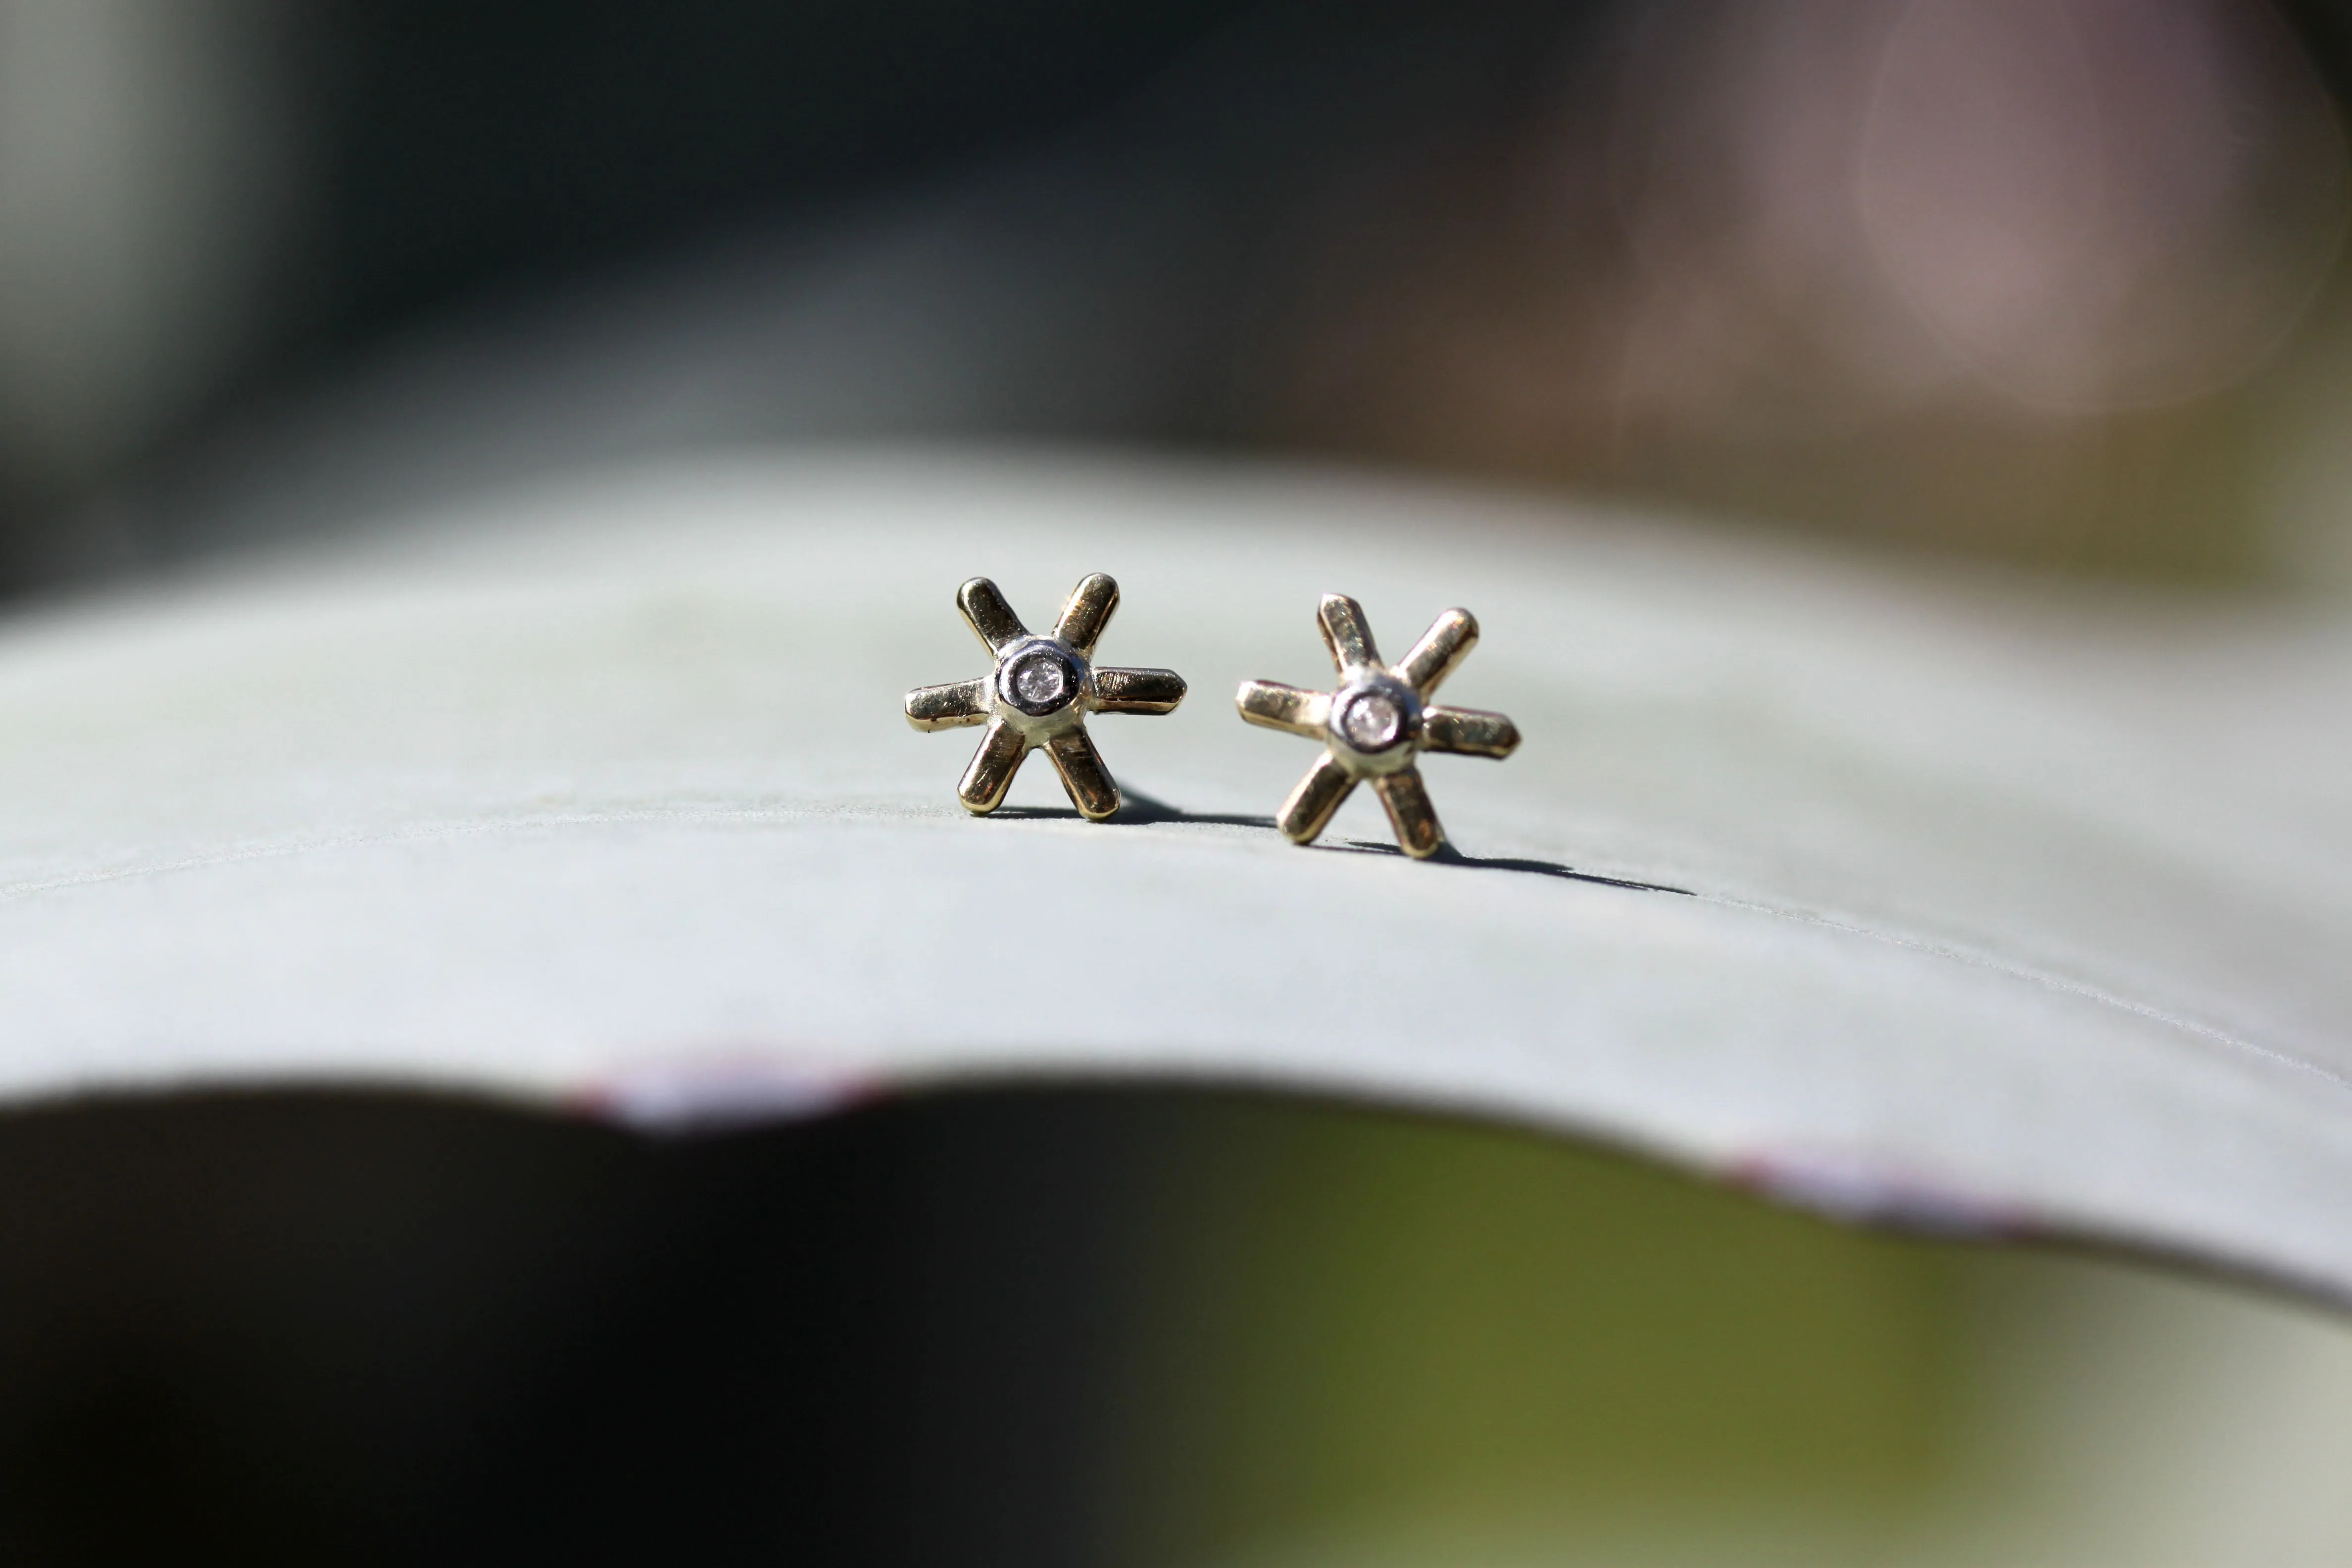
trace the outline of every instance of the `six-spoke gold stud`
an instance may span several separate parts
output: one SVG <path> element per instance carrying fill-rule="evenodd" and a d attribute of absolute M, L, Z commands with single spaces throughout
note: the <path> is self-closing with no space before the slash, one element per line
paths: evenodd
<path fill-rule="evenodd" d="M 996 586 L 986 578 L 972 578 L 960 588 L 956 600 L 971 629 L 996 660 L 992 674 L 976 679 L 915 689 L 904 700 L 908 721 L 920 731 L 986 724 L 986 732 L 956 792 L 963 806 L 978 816 L 996 810 L 1030 750 L 1045 747 L 1074 805 L 1088 820 L 1101 821 L 1118 813 L 1121 795 L 1087 734 L 1085 718 L 1092 712 L 1169 713 L 1187 692 L 1185 680 L 1170 669 L 1099 668 L 1092 663 L 1094 649 L 1119 601 L 1115 580 L 1097 573 L 1083 580 L 1070 596 L 1052 634 L 1028 633 Z"/>
<path fill-rule="evenodd" d="M 1344 595 L 1325 595 L 1318 607 L 1318 624 L 1339 676 L 1334 691 L 1316 693 L 1269 681 L 1244 681 L 1235 700 L 1245 721 L 1323 741 L 1326 752 L 1282 805 L 1276 822 L 1285 835 L 1301 845 L 1315 840 L 1358 783 L 1370 782 L 1388 813 L 1401 849 L 1418 859 L 1436 853 L 1445 837 L 1415 764 L 1421 752 L 1441 752 L 1504 758 L 1520 740 L 1513 721 L 1498 713 L 1437 706 L 1428 701 L 1439 685 L 1469 653 L 1479 637 L 1475 617 L 1460 608 L 1444 611 L 1398 665 L 1381 663 L 1360 605 Z"/>

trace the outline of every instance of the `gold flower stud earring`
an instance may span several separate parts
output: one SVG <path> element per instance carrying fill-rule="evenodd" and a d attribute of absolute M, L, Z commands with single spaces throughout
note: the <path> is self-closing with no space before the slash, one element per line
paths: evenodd
<path fill-rule="evenodd" d="M 1423 751 L 1505 758 L 1520 742 L 1513 721 L 1498 713 L 1436 706 L 1427 700 L 1473 648 L 1479 636 L 1475 620 L 1465 609 L 1444 611 L 1397 666 L 1381 664 L 1360 604 L 1344 595 L 1325 595 L 1318 606 L 1318 624 L 1340 677 L 1330 693 L 1307 691 L 1271 681 L 1244 681 L 1236 695 L 1237 707 L 1245 721 L 1323 741 L 1327 752 L 1286 799 L 1276 821 L 1284 834 L 1301 845 L 1315 840 L 1358 783 L 1369 781 L 1385 806 L 1401 848 L 1412 858 L 1429 858 L 1444 844 L 1444 835 L 1414 763 Z"/>
<path fill-rule="evenodd" d="M 915 689 L 905 697 L 905 713 L 915 730 L 929 731 L 986 724 L 988 729 L 956 792 L 962 805 L 977 816 L 996 810 L 1030 750 L 1045 748 L 1076 810 L 1088 820 L 1103 821 L 1118 812 L 1122 797 L 1086 731 L 1086 717 L 1092 712 L 1170 713 L 1180 704 L 1188 688 L 1171 669 L 1096 668 L 1092 653 L 1118 603 L 1118 587 L 1111 577 L 1097 573 L 1081 581 L 1067 601 L 1052 634 L 1029 634 L 996 586 L 984 577 L 969 580 L 958 592 L 957 602 L 971 629 L 996 660 L 992 673 L 978 679 Z"/>

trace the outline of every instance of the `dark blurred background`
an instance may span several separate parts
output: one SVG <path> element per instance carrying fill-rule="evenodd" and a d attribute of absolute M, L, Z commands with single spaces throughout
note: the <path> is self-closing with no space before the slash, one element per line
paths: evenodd
<path fill-rule="evenodd" d="M 2352 405 L 2342 280 L 2352 18 L 2331 0 L 1774 0 L 1769 4 L 1278 4 L 675 5 L 9 0 L 0 6 L 0 490 L 10 584 L 121 567 L 241 529 L 306 528 L 418 491 L 595 454 L 685 444 L 929 435 L 1072 438 L 1391 462 L 2075 570 L 2335 586 L 2348 577 L 2336 437 Z"/>
<path fill-rule="evenodd" d="M 604 0 L 0 0 L 0 584 L 17 604 L 247 542 L 360 525 L 466 488 L 680 447 L 915 438 L 1090 442 L 1255 458 L 1349 458 L 1910 551 L 2272 596 L 2352 593 L 2352 311 L 2345 262 L 2352 11 L 2315 0 L 1882 0 L 1551 4 L 611 4 Z M 42 1108 L 0 1120 L 0 1559 L 23 1563 L 587 1558 L 871 1563 L 2249 1560 L 2352 1554 L 2352 1348 L 2305 1311 L 2097 1260 L 1956 1249 L 1841 1230 L 1606 1156 L 1368 1113 L 1212 1097 L 1110 1091 L 923 1099 L 771 1131 L 676 1141 L 490 1108 L 344 1095 Z"/>

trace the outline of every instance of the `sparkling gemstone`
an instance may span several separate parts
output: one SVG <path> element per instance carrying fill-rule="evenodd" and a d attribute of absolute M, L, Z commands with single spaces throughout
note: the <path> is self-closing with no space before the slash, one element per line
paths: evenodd
<path fill-rule="evenodd" d="M 1369 753 L 1383 751 L 1397 742 L 1402 726 L 1402 712 L 1395 699 L 1380 691 L 1364 691 L 1353 697 L 1343 710 L 1340 728 L 1348 742 L 1359 751 Z"/>
<path fill-rule="evenodd" d="M 1018 701 L 1027 708 L 1044 710 L 1057 706 L 1069 695 L 1069 671 L 1061 661 L 1044 652 L 1035 652 L 1026 656 L 1017 662 L 1012 673 L 1012 689 Z"/>

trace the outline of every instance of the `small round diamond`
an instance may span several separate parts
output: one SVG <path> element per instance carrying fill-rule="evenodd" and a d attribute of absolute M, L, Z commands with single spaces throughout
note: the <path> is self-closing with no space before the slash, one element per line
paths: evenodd
<path fill-rule="evenodd" d="M 1340 731 L 1349 744 L 1361 752 L 1371 753 L 1385 750 L 1397 742 L 1402 729 L 1404 713 L 1392 697 L 1377 690 L 1359 692 L 1348 702 L 1341 715 Z"/>
<path fill-rule="evenodd" d="M 1048 647 L 1037 646 L 1016 654 L 1003 674 L 1003 695 L 1017 708 L 1033 716 L 1042 717 L 1066 705 L 1077 696 L 1079 675 L 1069 660 Z"/>
<path fill-rule="evenodd" d="M 1044 706 L 1058 703 L 1066 693 L 1067 681 L 1066 673 L 1056 660 L 1037 655 L 1024 661 L 1014 674 L 1014 689 L 1024 700 L 1034 705 Z"/>

